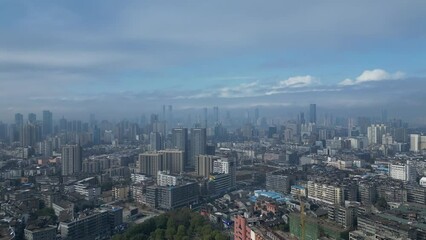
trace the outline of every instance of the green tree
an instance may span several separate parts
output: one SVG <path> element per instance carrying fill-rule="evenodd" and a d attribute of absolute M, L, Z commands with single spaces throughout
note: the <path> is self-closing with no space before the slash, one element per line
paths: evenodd
<path fill-rule="evenodd" d="M 186 234 L 186 229 L 184 225 L 179 225 L 178 230 L 177 228 L 177 232 L 174 239 L 177 240 L 182 240 L 184 236 L 185 238 Z"/>
<path fill-rule="evenodd" d="M 163 229 L 156 229 L 154 233 L 152 234 L 154 235 L 153 238 L 155 240 L 161 240 L 165 239 L 165 230 Z"/>

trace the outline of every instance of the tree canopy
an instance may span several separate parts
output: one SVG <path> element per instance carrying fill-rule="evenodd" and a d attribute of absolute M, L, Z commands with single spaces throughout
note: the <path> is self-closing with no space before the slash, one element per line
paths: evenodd
<path fill-rule="evenodd" d="M 181 208 L 183 209 L 174 210 L 150 219 L 141 224 L 138 224 L 131 227 L 123 234 L 114 236 L 112 240 L 158 240 L 162 239 L 173 240 L 187 240 L 191 239 L 214 240 L 224 240 L 229 239 L 223 233 L 211 225 L 209 221 L 198 213 L 186 208 Z"/>

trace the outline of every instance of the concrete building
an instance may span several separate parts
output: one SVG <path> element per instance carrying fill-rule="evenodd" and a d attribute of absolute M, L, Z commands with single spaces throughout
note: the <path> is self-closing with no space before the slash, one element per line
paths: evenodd
<path fill-rule="evenodd" d="M 194 182 L 190 182 L 175 186 L 151 186 L 146 188 L 146 202 L 149 206 L 160 209 L 169 210 L 191 205 L 198 202 L 199 194 L 199 188 L 198 183 Z"/>
<path fill-rule="evenodd" d="M 347 207 L 336 205 L 328 205 L 328 219 L 335 222 L 341 226 L 346 229 L 354 229 L 356 225 L 357 214 L 357 210 L 356 207 L 352 206 Z"/>
<path fill-rule="evenodd" d="M 420 147 L 421 143 L 420 141 L 421 137 L 420 139 L 420 134 L 410 134 L 410 151 L 413 152 L 418 152 L 420 151 Z"/>
<path fill-rule="evenodd" d="M 214 173 L 225 174 L 229 174 L 231 177 L 231 187 L 234 187 L 236 184 L 236 164 L 234 159 L 232 158 L 221 158 L 213 161 L 213 171 Z"/>
<path fill-rule="evenodd" d="M 195 165 L 195 169 L 198 176 L 209 177 L 210 174 L 213 173 L 214 167 L 214 162 L 219 159 L 219 157 L 211 155 L 198 155 L 197 158 Z"/>
<path fill-rule="evenodd" d="M 227 192 L 232 188 L 231 183 L 232 182 L 230 174 L 211 174 L 209 178 L 208 187 L 209 194 L 212 195 L 217 196 L 223 194 Z"/>
<path fill-rule="evenodd" d="M 120 208 L 113 208 L 109 209 L 96 209 L 92 212 L 89 212 L 85 214 L 81 213 L 79 217 L 73 221 L 65 222 L 60 222 L 59 227 L 62 239 L 79 240 L 107 239 L 113 234 L 115 228 L 122 224 L 122 218 L 123 210 Z"/>
<path fill-rule="evenodd" d="M 144 153 L 139 155 L 139 159 L 136 163 L 136 168 L 138 172 L 139 173 L 150 176 L 154 176 L 155 177 L 157 175 L 158 171 L 161 171 L 168 168 L 165 165 L 164 159 L 164 155 L 160 153 L 155 152 L 153 153 Z"/>
<path fill-rule="evenodd" d="M 151 132 L 150 135 L 150 150 L 153 151 L 158 151 L 162 149 L 163 149 L 163 142 L 161 134 L 158 132 Z"/>
<path fill-rule="evenodd" d="M 370 145 L 378 144 L 382 144 L 383 135 L 387 133 L 387 127 L 383 124 L 374 124 L 367 128 L 367 134 L 368 140 Z"/>
<path fill-rule="evenodd" d="M 417 176 L 417 174 L 416 170 L 412 165 L 408 164 L 391 164 L 389 167 L 389 174 L 391 178 L 409 182 L 415 181 Z"/>
<path fill-rule="evenodd" d="M 157 153 L 159 153 L 163 155 L 163 161 L 165 161 L 167 169 L 162 169 L 165 170 L 170 171 L 170 173 L 180 174 L 180 173 L 184 172 L 184 153 L 182 150 L 172 149 L 168 149 L 166 150 L 162 150 Z"/>
<path fill-rule="evenodd" d="M 72 175 L 76 173 L 80 173 L 82 170 L 82 150 L 81 146 L 77 145 L 69 145 L 62 147 L 62 156 L 61 160 L 62 166 L 62 175 L 65 176 Z"/>
<path fill-rule="evenodd" d="M 312 181 L 308 181 L 307 185 L 308 189 L 308 198 L 329 204 L 337 204 L 339 205 L 343 203 L 344 199 L 344 191 L 342 187 L 327 184 L 319 183 Z"/>
<path fill-rule="evenodd" d="M 190 158 L 188 166 L 193 167 L 195 167 L 195 163 L 198 155 L 202 155 L 206 153 L 207 137 L 206 132 L 206 128 L 193 128 L 191 129 L 190 138 Z"/>
<path fill-rule="evenodd" d="M 130 187 L 128 186 L 114 186 L 112 189 L 112 193 L 114 201 L 115 200 L 127 200 L 129 198 L 130 192 Z"/>
<path fill-rule="evenodd" d="M 178 176 L 176 176 L 170 175 L 170 172 L 166 171 L 159 171 L 157 175 L 157 185 L 160 186 L 176 186 L 178 183 Z"/>
<path fill-rule="evenodd" d="M 53 132 L 53 122 L 52 113 L 50 111 L 46 110 L 44 110 L 43 113 L 43 128 L 42 126 L 43 136 L 45 137 L 52 134 Z"/>
<path fill-rule="evenodd" d="M 251 230 L 247 223 L 247 219 L 242 216 L 238 215 L 236 215 L 234 219 L 234 239 L 237 240 L 251 240 Z"/>
<path fill-rule="evenodd" d="M 33 226 L 28 226 L 24 231 L 25 239 L 28 240 L 49 240 L 56 239 L 56 228 L 50 227 L 46 227 L 40 228 Z"/>
<path fill-rule="evenodd" d="M 189 166 L 188 158 L 189 154 L 189 148 L 188 133 L 188 129 L 186 128 L 174 128 L 172 131 L 172 148 L 177 149 L 183 152 L 183 160 L 184 166 Z"/>

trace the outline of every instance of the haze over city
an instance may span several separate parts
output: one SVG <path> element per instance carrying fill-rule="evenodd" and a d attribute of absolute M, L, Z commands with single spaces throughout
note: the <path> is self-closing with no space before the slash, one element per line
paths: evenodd
<path fill-rule="evenodd" d="M 348 240 L 426 240 L 426 0 L 279 1 L 237 0 L 188 1 L 104 0 L 0 0 L 0 240 Z"/>
<path fill-rule="evenodd" d="M 125 3 L 113 1 L 1 1 L 0 9 L 0 117 L 11 122 L 15 112 L 40 112 L 46 109 L 53 110 L 56 119 L 63 115 L 69 118 L 85 118 L 94 111 L 99 116 L 115 119 L 139 117 L 141 113 L 159 112 L 163 104 L 173 105 L 175 110 L 209 108 L 217 105 L 224 109 L 248 109 L 256 107 L 264 108 L 263 113 L 272 116 L 279 112 L 288 117 L 294 117 L 304 107 L 313 102 L 317 103 L 320 112 L 333 112 L 345 116 L 367 115 L 373 116 L 382 109 L 387 109 L 390 116 L 399 117 L 416 124 L 422 124 L 426 116 L 425 103 L 426 75 L 425 61 L 426 57 L 425 1 L 381 1 L 327 2 L 248 1 L 170 2 L 148 1 L 129 1 Z"/>

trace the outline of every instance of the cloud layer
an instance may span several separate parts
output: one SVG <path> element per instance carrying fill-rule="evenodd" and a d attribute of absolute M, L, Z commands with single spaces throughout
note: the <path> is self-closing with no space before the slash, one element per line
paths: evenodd
<path fill-rule="evenodd" d="M 352 3 L 335 1 L 320 3 L 271 0 L 267 3 L 249 0 L 200 2 L 188 1 L 114 1 L 106 0 L 44 1 L 38 2 L 17 0 L 0 2 L 0 116 L 10 117 L 16 112 L 29 112 L 50 109 L 60 114 L 75 116 L 94 111 L 109 114 L 114 111 L 128 116 L 137 111 L 154 111 L 162 104 L 172 104 L 178 107 L 199 107 L 213 105 L 248 107 L 258 104 L 273 106 L 281 105 L 290 106 L 303 105 L 310 101 L 335 106 L 346 104 L 363 106 L 371 99 L 367 92 L 362 100 L 356 87 L 363 86 L 382 89 L 385 81 L 386 87 L 404 83 L 405 91 L 388 90 L 398 97 L 417 90 L 400 70 L 419 79 L 426 73 L 422 60 L 426 58 L 426 31 L 424 27 L 426 2 L 419 0 L 408 3 L 395 0 L 371 1 L 363 0 Z M 382 99 L 393 101 L 384 92 Z M 418 102 L 413 99 L 409 104 L 414 106 Z"/>
<path fill-rule="evenodd" d="M 376 81 L 395 80 L 399 80 L 405 77 L 405 73 L 398 71 L 394 73 L 389 73 L 382 69 L 375 69 L 373 70 L 366 70 L 354 80 L 350 79 L 346 79 L 339 83 L 340 85 L 345 86 L 356 85 L 368 82 Z"/>

